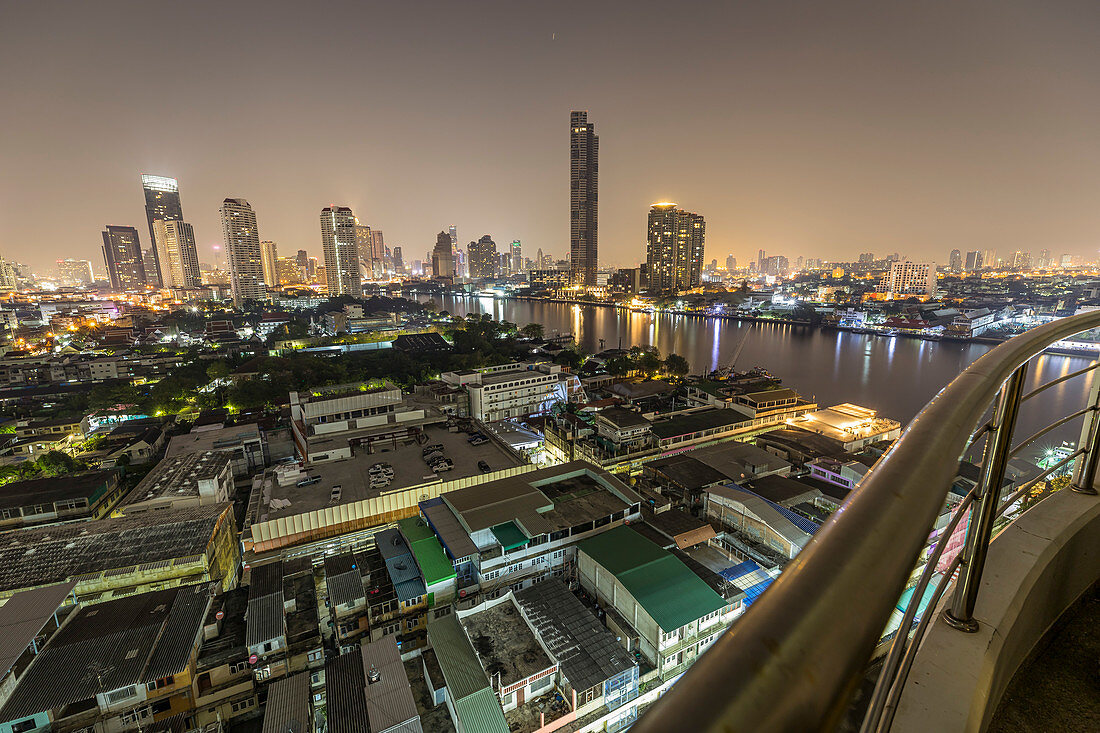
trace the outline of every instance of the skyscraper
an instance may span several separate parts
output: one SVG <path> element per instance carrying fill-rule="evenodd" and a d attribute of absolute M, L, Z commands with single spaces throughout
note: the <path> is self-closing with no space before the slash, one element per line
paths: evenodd
<path fill-rule="evenodd" d="M 145 205 L 150 234 L 150 241 L 155 243 L 154 222 L 158 220 L 173 221 L 183 221 L 178 182 L 173 178 L 144 174 L 141 177 L 145 200 Z M 150 280 L 150 284 L 167 287 L 168 283 L 165 273 L 165 266 L 161 264 L 159 249 L 155 245 L 152 250 L 154 259 L 156 281 Z M 146 265 L 147 276 L 153 274 Z"/>
<path fill-rule="evenodd" d="M 351 209 L 347 207 L 331 206 L 323 209 L 320 218 L 324 264 L 329 296 L 344 295 L 360 296 L 362 292 L 362 282 L 356 240 L 356 221 Z"/>
<path fill-rule="evenodd" d="M 356 217 L 355 232 L 355 236 L 356 248 L 360 261 L 362 271 L 368 279 L 372 279 L 376 278 L 380 275 L 375 266 L 375 260 L 372 245 L 371 229 L 369 225 L 361 224 Z"/>
<path fill-rule="evenodd" d="M 264 282 L 267 288 L 276 288 L 279 284 L 279 279 L 277 261 L 278 260 L 276 243 L 272 241 L 260 241 L 260 253 Z"/>
<path fill-rule="evenodd" d="M 983 252 L 974 250 L 976 251 L 968 251 L 966 255 L 965 266 L 966 271 L 971 272 L 982 269 L 983 265 Z"/>
<path fill-rule="evenodd" d="M 402 248 L 396 245 L 393 249 L 393 266 L 396 274 L 404 274 L 404 266 Z"/>
<path fill-rule="evenodd" d="M 468 261 L 470 277 L 477 278 L 496 278 L 500 258 L 495 244 L 490 235 L 485 235 L 478 240 L 470 242 L 468 246 Z"/>
<path fill-rule="evenodd" d="M 373 277 L 380 279 L 386 276 L 384 265 L 385 255 L 385 249 L 384 236 L 382 231 L 378 229 L 372 229 L 370 233 L 371 244 L 370 246 L 371 250 Z"/>
<path fill-rule="evenodd" d="M 229 265 L 231 289 L 235 306 L 239 307 L 247 300 L 262 300 L 266 298 L 266 291 L 256 215 L 250 204 L 244 198 L 226 198 L 220 208 L 226 257 Z"/>
<path fill-rule="evenodd" d="M 437 241 L 431 256 L 433 276 L 437 278 L 453 278 L 455 274 L 455 267 L 452 242 L 449 233 L 442 230 L 437 236 Z"/>
<path fill-rule="evenodd" d="M 59 278 L 67 284 L 80 286 L 92 283 L 94 279 L 91 267 L 91 263 L 87 260 L 67 258 L 65 259 L 59 259 L 56 261 Z"/>
<path fill-rule="evenodd" d="M 961 272 L 963 263 L 961 250 L 957 249 L 952 249 L 949 254 L 949 271 L 956 273 Z"/>
<path fill-rule="evenodd" d="M 570 126 L 570 251 L 571 268 L 575 285 L 595 286 L 598 263 L 598 153 L 599 139 L 595 133 L 594 124 L 587 122 L 587 111 L 572 111 Z"/>
<path fill-rule="evenodd" d="M 162 287 L 194 288 L 201 286 L 201 278 L 197 250 L 192 226 L 182 221 L 156 219 L 153 223 L 156 256 L 162 276 Z"/>
<path fill-rule="evenodd" d="M 138 232 L 135 227 L 108 225 L 102 233 L 104 261 L 109 279 L 113 288 L 121 291 L 140 288 L 146 283 L 145 270 Z"/>
<path fill-rule="evenodd" d="M 522 245 L 520 240 L 513 240 L 510 247 L 511 269 L 511 273 L 519 273 L 523 271 Z"/>
<path fill-rule="evenodd" d="M 652 205 L 648 219 L 647 268 L 650 288 L 654 290 L 686 290 L 700 286 L 703 259 L 705 232 L 705 222 L 703 216 L 676 208 L 676 203 L 660 202 Z"/>

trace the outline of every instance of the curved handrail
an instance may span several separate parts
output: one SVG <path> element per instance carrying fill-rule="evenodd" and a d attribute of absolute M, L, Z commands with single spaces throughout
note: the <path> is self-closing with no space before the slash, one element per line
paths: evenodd
<path fill-rule="evenodd" d="M 981 356 L 932 399 L 870 471 L 848 501 L 832 515 L 772 585 L 632 728 L 640 733 L 660 733 L 671 730 L 712 731 L 812 731 L 837 727 L 942 507 L 970 438 L 1003 384 L 1016 369 L 1060 339 L 1100 326 L 1100 310 L 1053 321 L 1018 335 Z"/>

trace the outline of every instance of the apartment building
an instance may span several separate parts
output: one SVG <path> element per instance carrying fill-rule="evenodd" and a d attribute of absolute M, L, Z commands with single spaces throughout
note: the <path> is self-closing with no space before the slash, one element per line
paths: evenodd
<path fill-rule="evenodd" d="M 469 396 L 469 415 L 483 422 L 545 414 L 555 404 L 583 395 L 578 376 L 563 371 L 559 364 L 524 362 L 442 374 L 441 379 L 448 384 L 465 387 Z"/>

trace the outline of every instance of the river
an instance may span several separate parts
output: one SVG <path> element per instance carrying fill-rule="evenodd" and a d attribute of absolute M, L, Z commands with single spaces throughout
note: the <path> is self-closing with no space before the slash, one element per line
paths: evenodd
<path fill-rule="evenodd" d="M 542 323 L 547 334 L 572 333 L 580 346 L 591 352 L 618 346 L 656 345 L 664 356 L 674 352 L 688 359 L 693 374 L 728 365 L 744 339 L 736 365 L 740 369 L 761 366 L 783 380 L 784 384 L 826 406 L 848 401 L 877 410 L 880 415 L 908 423 L 929 400 L 968 365 L 990 349 L 990 345 L 866 335 L 796 326 L 666 314 L 637 313 L 603 307 L 486 297 L 434 297 L 439 308 L 454 314 L 484 313 L 522 325 L 532 322 Z M 1059 384 L 1025 405 L 1016 434 L 1028 435 L 1061 416 L 1083 408 L 1088 375 Z M 1026 390 L 1089 365 L 1088 357 L 1045 355 L 1037 360 L 1029 376 Z M 1042 438 L 1033 448 L 1079 438 L 1079 420 Z"/>

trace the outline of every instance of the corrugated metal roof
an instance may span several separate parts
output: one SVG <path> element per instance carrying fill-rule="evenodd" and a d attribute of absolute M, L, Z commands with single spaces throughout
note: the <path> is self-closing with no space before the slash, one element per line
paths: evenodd
<path fill-rule="evenodd" d="M 616 578 L 664 631 L 672 631 L 725 606 L 725 600 L 674 556 L 627 526 L 619 526 L 578 543 L 578 549 L 588 555 Z"/>
<path fill-rule="evenodd" d="M 329 733 L 371 733 L 365 696 L 365 682 L 361 654 L 357 651 L 342 654 L 329 660 L 325 666 L 326 712 Z"/>
<path fill-rule="evenodd" d="M 313 728 L 311 705 L 310 672 L 301 672 L 272 682 L 269 686 L 266 706 L 264 712 L 262 733 L 310 733 Z"/>
<path fill-rule="evenodd" d="M 281 588 L 277 593 L 267 595 L 249 600 L 246 616 L 246 646 L 253 647 L 273 640 L 285 635 L 284 600 Z"/>
<path fill-rule="evenodd" d="M 183 669 L 193 650 L 191 645 L 182 643 L 188 637 L 196 639 L 201 630 L 204 614 L 193 613 L 195 587 L 183 586 L 78 608 L 33 660 L 0 713 L 0 720 L 18 719 L 87 699 L 101 691 L 110 691 L 151 681 L 150 675 L 166 669 Z M 174 614 L 181 627 L 168 632 L 165 627 Z M 201 597 L 206 599 L 204 586 Z"/>
<path fill-rule="evenodd" d="M 601 684 L 608 679 L 635 666 L 630 654 L 618 642 L 615 635 L 607 629 L 561 581 L 551 577 L 514 594 L 515 599 L 553 657 L 559 662 L 562 672 L 573 688 L 581 692 Z"/>
<path fill-rule="evenodd" d="M 427 626 L 427 634 L 440 666 L 448 689 L 448 693 L 452 700 L 458 701 L 483 689 L 489 690 L 489 681 L 477 658 L 476 653 L 454 613 L 429 622 Z"/>
<path fill-rule="evenodd" d="M 411 721 L 415 721 L 415 728 L 405 728 L 420 731 L 419 717 L 409 681 L 402 662 L 395 635 L 388 635 L 375 642 L 362 645 L 362 661 L 365 680 L 365 698 L 371 733 L 384 733 Z M 372 672 L 377 672 L 378 680 L 371 682 Z"/>
<path fill-rule="evenodd" d="M 460 722 L 463 730 L 481 733 L 511 733 L 510 728 L 504 716 L 502 708 L 496 695 L 491 689 L 486 688 L 464 698 L 454 701 L 454 705 L 456 716 Z"/>
<path fill-rule="evenodd" d="M 477 554 L 477 548 L 450 508 L 443 501 L 441 497 L 419 503 L 420 509 L 441 540 L 445 549 L 453 560 Z"/>
<path fill-rule="evenodd" d="M 208 585 L 200 584 L 192 586 L 181 586 L 176 596 L 160 637 L 143 676 L 143 681 L 148 682 L 181 673 L 186 667 L 192 651 L 197 649 L 207 613 L 212 603 L 212 590 Z"/>
<path fill-rule="evenodd" d="M 426 585 L 432 585 L 455 577 L 456 573 L 453 564 L 444 552 L 442 546 L 435 534 L 421 518 L 417 517 L 404 519 L 398 522 L 399 528 L 409 542 L 413 554 L 420 569 Z"/>
<path fill-rule="evenodd" d="M 64 581 L 79 575 L 121 568 L 130 568 L 145 563 L 204 553 L 223 514 L 232 511 L 229 504 L 218 504 L 175 510 L 166 510 L 116 518 L 62 525 L 53 525 L 0 533 L 0 591 L 32 587 Z"/>
<path fill-rule="evenodd" d="M 76 582 L 70 582 L 23 591 L 12 596 L 0 608 L 0 679 L 2 679 L 49 621 L 74 587 Z"/>

